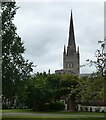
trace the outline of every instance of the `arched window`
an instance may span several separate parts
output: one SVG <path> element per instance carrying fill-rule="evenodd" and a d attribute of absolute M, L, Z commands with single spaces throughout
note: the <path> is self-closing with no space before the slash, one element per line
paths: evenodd
<path fill-rule="evenodd" d="M 71 69 L 73 66 L 72 62 L 70 65 Z"/>
<path fill-rule="evenodd" d="M 72 68 L 73 66 L 73 64 L 71 63 L 67 63 L 66 66 L 66 68 Z"/>

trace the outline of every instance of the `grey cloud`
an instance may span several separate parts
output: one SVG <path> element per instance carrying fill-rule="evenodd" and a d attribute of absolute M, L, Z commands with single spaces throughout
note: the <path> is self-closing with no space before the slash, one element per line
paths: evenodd
<path fill-rule="evenodd" d="M 97 49 L 98 45 L 97 41 L 101 39 L 103 39 L 103 28 L 102 30 L 103 24 L 103 4 L 101 3 L 70 3 L 72 2 L 66 3 L 35 3 L 31 2 L 27 3 L 22 2 L 24 3 L 16 3 L 21 7 L 17 12 L 14 22 L 16 25 L 18 29 L 17 30 L 18 33 L 21 37 L 24 42 L 26 49 L 25 57 L 33 62 L 38 65 L 34 70 L 35 72 L 40 71 L 46 71 L 50 68 L 53 73 L 56 69 L 61 69 L 62 67 L 62 59 L 63 45 L 68 43 L 69 22 L 70 16 L 70 10 L 73 9 L 73 15 L 74 19 L 76 43 L 80 46 L 81 58 L 81 64 L 85 63 L 85 60 L 89 58 L 94 59 L 93 57 L 94 55 L 94 51 Z M 90 72 L 92 71 L 88 68 L 84 68 L 80 71 L 83 72 Z"/>

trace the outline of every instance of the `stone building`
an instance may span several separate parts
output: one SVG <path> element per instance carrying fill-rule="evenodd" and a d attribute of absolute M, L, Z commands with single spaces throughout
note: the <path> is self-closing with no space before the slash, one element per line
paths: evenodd
<path fill-rule="evenodd" d="M 76 49 L 75 37 L 74 30 L 73 18 L 72 9 L 71 12 L 70 22 L 69 31 L 69 36 L 67 50 L 64 44 L 63 59 L 63 69 L 60 70 L 56 70 L 55 73 L 60 74 L 70 74 L 79 75 L 80 73 L 80 66 L 79 68 L 80 64 L 80 59 L 79 46 L 77 50 Z"/>

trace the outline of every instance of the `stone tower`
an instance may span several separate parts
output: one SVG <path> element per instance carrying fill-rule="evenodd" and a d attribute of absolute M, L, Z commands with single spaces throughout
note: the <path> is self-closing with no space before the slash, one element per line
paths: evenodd
<path fill-rule="evenodd" d="M 54 71 L 57 73 L 71 74 L 78 75 L 79 75 L 80 71 L 79 67 L 80 61 L 80 59 L 79 46 L 77 50 L 76 49 L 75 37 L 74 30 L 73 18 L 72 9 L 71 12 L 70 23 L 69 30 L 69 34 L 68 43 L 67 50 L 64 44 L 63 59 L 63 69 Z"/>

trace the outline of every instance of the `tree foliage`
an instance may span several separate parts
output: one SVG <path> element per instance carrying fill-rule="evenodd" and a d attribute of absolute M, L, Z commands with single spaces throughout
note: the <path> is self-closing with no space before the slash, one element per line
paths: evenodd
<path fill-rule="evenodd" d="M 105 101 L 106 97 L 104 96 L 105 88 L 104 90 L 106 78 L 106 58 L 105 45 L 105 41 L 98 41 L 101 45 L 101 47 L 99 51 L 98 49 L 95 53 L 96 60 L 94 61 L 95 60 L 91 60 L 89 59 L 85 61 L 89 62 L 86 64 L 90 66 L 90 67 L 94 65 L 95 65 L 96 69 L 96 72 L 92 74 L 90 78 L 86 77 L 80 78 L 78 86 L 79 92 L 79 98 L 78 98 L 82 104 L 91 105 L 104 105 L 106 104 Z M 84 66 L 86 66 L 85 64 Z"/>
<path fill-rule="evenodd" d="M 17 29 L 13 23 L 14 17 L 18 8 L 15 2 L 2 2 L 1 5 L 2 13 L 1 11 L 2 21 L 2 72 L 3 90 L 3 95 L 5 99 L 5 100 L 9 99 L 13 100 L 15 96 L 21 95 L 22 90 L 23 88 L 24 80 L 29 78 L 30 74 L 31 70 L 32 72 L 32 63 L 27 60 L 24 59 L 23 54 L 25 51 L 25 49 L 22 41 L 18 34 L 16 32 Z"/>
<path fill-rule="evenodd" d="M 104 80 L 103 76 L 95 76 L 97 77 L 93 77 L 87 78 L 89 77 L 83 77 L 79 79 L 78 90 L 79 90 L 78 94 L 78 98 L 77 98 L 80 104 L 87 105 L 104 105 Z"/>
<path fill-rule="evenodd" d="M 28 84 L 27 82 L 26 97 L 26 104 L 31 108 L 35 110 L 43 110 L 43 107 L 47 104 L 50 109 L 51 105 L 55 104 L 55 103 L 61 106 L 62 107 L 63 107 L 62 104 L 58 103 L 62 98 L 67 98 L 67 96 L 73 97 L 73 95 L 76 95 L 76 91 L 75 88 L 77 84 L 77 80 L 73 77 L 72 78 L 70 74 L 70 77 L 66 75 L 63 77 L 62 75 L 50 74 L 36 74 L 30 78 Z"/>

